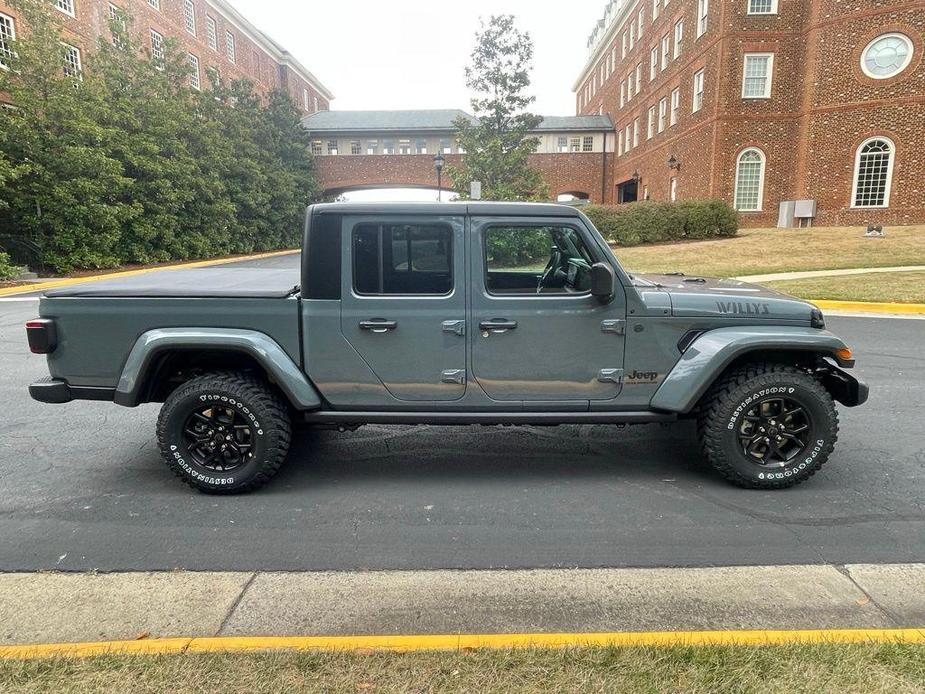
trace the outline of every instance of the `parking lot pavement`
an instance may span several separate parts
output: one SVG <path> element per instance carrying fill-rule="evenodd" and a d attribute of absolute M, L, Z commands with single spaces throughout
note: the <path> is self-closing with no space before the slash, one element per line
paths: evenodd
<path fill-rule="evenodd" d="M 0 570 L 152 570 L 177 568 L 239 571 L 525 567 L 620 567 L 909 562 L 925 561 L 925 440 L 920 423 L 925 406 L 925 358 L 921 352 L 922 321 L 831 317 L 830 328 L 845 338 L 857 355 L 860 375 L 871 384 L 871 401 L 857 409 L 840 408 L 841 434 L 833 458 L 812 480 L 794 489 L 778 492 L 745 491 L 728 485 L 700 464 L 691 426 L 589 426 L 535 427 L 365 427 L 353 433 L 300 432 L 287 465 L 266 489 L 248 496 L 218 498 L 197 494 L 178 482 L 159 459 L 153 436 L 158 405 L 127 409 L 95 401 L 46 406 L 28 399 L 27 384 L 47 373 L 43 358 L 28 354 L 22 324 L 37 313 L 36 302 L 0 302 Z M 268 267 L 291 267 L 297 256 L 255 262 Z"/>

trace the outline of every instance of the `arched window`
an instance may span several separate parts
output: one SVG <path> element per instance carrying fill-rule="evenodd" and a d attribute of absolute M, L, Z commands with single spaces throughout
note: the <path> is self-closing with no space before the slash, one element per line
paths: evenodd
<path fill-rule="evenodd" d="M 875 137 L 867 140 L 861 144 L 857 151 L 856 157 L 852 201 L 852 207 L 887 207 L 889 203 L 889 197 L 892 173 L 894 148 L 893 144 L 889 139 L 882 137 Z"/>
<path fill-rule="evenodd" d="M 765 158 L 763 152 L 756 148 L 750 148 L 742 151 L 739 155 L 737 161 L 734 200 L 735 209 L 742 211 L 761 211 L 763 207 L 763 193 Z"/>

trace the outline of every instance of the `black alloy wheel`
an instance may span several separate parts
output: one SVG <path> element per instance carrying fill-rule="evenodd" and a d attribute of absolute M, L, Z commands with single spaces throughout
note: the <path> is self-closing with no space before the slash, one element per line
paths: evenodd
<path fill-rule="evenodd" d="M 812 421 L 806 409 L 794 400 L 786 398 L 767 398 L 746 412 L 739 427 L 738 434 L 745 455 L 763 465 L 781 467 L 793 460 L 803 452 L 812 438 Z"/>

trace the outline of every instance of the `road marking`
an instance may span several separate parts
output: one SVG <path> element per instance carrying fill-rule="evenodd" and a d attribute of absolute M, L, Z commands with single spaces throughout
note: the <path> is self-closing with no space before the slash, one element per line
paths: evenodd
<path fill-rule="evenodd" d="M 837 629 L 769 631 L 765 630 L 635 632 L 484 634 L 315 636 L 188 637 L 121 641 L 19 645 L 0 646 L 0 659 L 30 659 L 54 657 L 87 657 L 111 654 L 161 654 L 279 650 L 310 651 L 350 651 L 364 649 L 400 652 L 440 650 L 594 647 L 749 646 L 806 643 L 853 644 L 862 643 L 895 643 L 916 644 L 925 643 L 925 627 L 900 629 Z"/>
<path fill-rule="evenodd" d="M 131 270 L 91 276 L 63 278 L 56 280 L 4 288 L 0 288 L 0 296 L 6 296 L 27 293 L 103 280 L 130 277 L 165 270 L 190 269 L 219 265 L 251 261 L 266 258 L 301 253 L 300 249 L 288 249 L 237 257 L 207 260 Z"/>

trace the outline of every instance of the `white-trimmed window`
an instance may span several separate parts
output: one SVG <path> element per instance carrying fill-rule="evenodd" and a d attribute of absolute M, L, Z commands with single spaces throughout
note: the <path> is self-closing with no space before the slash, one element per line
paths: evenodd
<path fill-rule="evenodd" d="M 564 136 L 559 136 L 557 139 L 557 151 L 560 153 L 566 153 L 568 150 L 568 138 Z"/>
<path fill-rule="evenodd" d="M 888 207 L 890 192 L 895 148 L 892 141 L 884 137 L 873 137 L 863 142 L 857 149 L 855 161 L 854 180 L 852 194 L 852 207 Z"/>
<path fill-rule="evenodd" d="M 633 146 L 634 148 L 639 145 L 640 137 L 640 120 L 638 117 L 633 120 Z"/>
<path fill-rule="evenodd" d="M 148 5 L 153 8 L 157 10 L 160 10 L 160 0 L 147 0 Z"/>
<path fill-rule="evenodd" d="M 626 57 L 628 50 L 628 36 L 625 31 L 622 36 L 622 58 Z"/>
<path fill-rule="evenodd" d="M 624 139 L 623 130 L 621 129 L 618 134 L 618 156 L 622 156 L 624 147 Z"/>
<path fill-rule="evenodd" d="M 874 79 L 887 79 L 903 71 L 911 62 L 914 50 L 913 43 L 906 34 L 896 33 L 889 33 L 877 37 L 866 46 L 861 57 L 861 66 L 865 75 Z"/>
<path fill-rule="evenodd" d="M 150 31 L 151 53 L 152 57 L 157 64 L 162 65 L 165 59 L 164 38 L 160 33 L 152 29 Z"/>
<path fill-rule="evenodd" d="M 225 50 L 227 58 L 233 65 L 236 61 L 235 35 L 230 31 L 226 30 L 225 39 Z"/>
<path fill-rule="evenodd" d="M 704 95 L 704 88 L 705 74 L 703 68 L 694 74 L 693 85 L 692 112 L 697 112 L 703 107 Z"/>
<path fill-rule="evenodd" d="M 649 77 L 650 81 L 654 80 L 657 74 L 659 65 L 659 50 L 657 45 L 650 50 L 650 64 Z"/>
<path fill-rule="evenodd" d="M 62 44 L 64 49 L 64 72 L 66 76 L 78 80 L 82 80 L 82 72 L 81 53 L 80 49 L 68 44 Z"/>
<path fill-rule="evenodd" d="M 678 120 L 680 105 L 680 88 L 674 88 L 671 93 L 670 123 L 671 127 L 677 124 Z"/>
<path fill-rule="evenodd" d="M 74 0 L 55 0 L 55 7 L 60 11 L 72 17 L 76 17 L 75 6 Z"/>
<path fill-rule="evenodd" d="M 659 17 L 661 5 L 660 0 L 653 0 L 652 5 L 652 18 L 653 22 Z"/>
<path fill-rule="evenodd" d="M 777 14 L 778 8 L 778 0 L 748 0 L 748 5 L 747 14 L 752 15 L 760 15 Z"/>
<path fill-rule="evenodd" d="M 426 139 L 416 139 L 415 144 L 415 154 L 427 154 L 427 144 Z"/>
<path fill-rule="evenodd" d="M 186 30 L 191 34 L 195 36 L 196 34 L 196 21 L 195 8 L 192 0 L 184 0 L 184 17 Z"/>
<path fill-rule="evenodd" d="M 640 92 L 642 87 L 643 71 L 643 66 L 641 62 L 637 64 L 635 72 L 635 93 L 637 96 Z"/>
<path fill-rule="evenodd" d="M 626 102 L 626 85 L 625 80 L 621 80 L 620 87 L 620 109 L 624 106 Z"/>
<path fill-rule="evenodd" d="M 744 55 L 743 68 L 742 99 L 769 98 L 771 93 L 774 53 L 753 53 Z"/>
<path fill-rule="evenodd" d="M 579 152 L 581 148 L 581 141 L 580 137 L 571 137 L 569 143 L 569 152 Z"/>
<path fill-rule="evenodd" d="M 698 12 L 697 35 L 697 39 L 707 31 L 708 26 L 708 22 L 709 0 L 698 0 Z"/>
<path fill-rule="evenodd" d="M 584 136 L 582 140 L 582 152 L 589 152 L 593 151 L 593 140 L 594 142 L 593 136 Z"/>
<path fill-rule="evenodd" d="M 632 98 L 633 94 L 633 73 L 630 73 L 627 77 L 626 81 L 627 85 L 627 99 L 628 101 Z"/>
<path fill-rule="evenodd" d="M 737 158 L 734 200 L 735 209 L 741 211 L 761 211 L 763 207 L 763 197 L 765 158 L 764 153 L 758 148 L 747 148 L 741 152 Z"/>
<path fill-rule="evenodd" d="M 313 111 L 318 113 L 319 109 L 319 100 L 317 96 L 313 96 Z"/>
<path fill-rule="evenodd" d="M 684 26 L 684 22 L 683 19 L 676 21 L 674 28 L 674 53 L 673 57 L 676 61 L 680 56 L 682 51 L 682 45 Z"/>
<path fill-rule="evenodd" d="M 109 2 L 108 9 L 108 15 L 111 27 L 118 26 L 124 36 L 128 29 L 125 12 L 121 8 Z M 120 34 L 113 33 L 113 45 L 120 50 L 126 48 L 124 40 Z"/>
<path fill-rule="evenodd" d="M 366 140 L 366 155 L 374 155 L 378 154 L 378 140 Z"/>
<path fill-rule="evenodd" d="M 656 108 L 657 107 L 653 106 L 648 109 L 647 132 L 647 139 L 651 139 L 654 137 L 655 131 Z"/>
<path fill-rule="evenodd" d="M 629 33 L 629 47 L 631 51 L 635 47 L 636 37 L 635 31 L 636 27 L 634 22 L 630 22 Z"/>
<path fill-rule="evenodd" d="M 627 124 L 625 131 L 625 136 L 624 151 L 628 152 L 632 149 L 631 126 L 630 124 Z"/>
<path fill-rule="evenodd" d="M 302 92 L 303 102 L 303 107 L 305 111 L 310 111 L 310 97 L 307 88 L 303 88 Z"/>
<path fill-rule="evenodd" d="M 4 14 L 0 13 L 0 69 L 8 69 L 10 60 L 14 57 L 13 44 L 16 38 L 15 29 L 15 23 L 12 17 Z"/>
<path fill-rule="evenodd" d="M 200 64 L 199 59 L 195 54 L 188 54 L 188 58 L 191 70 L 190 79 L 190 86 L 197 91 L 201 90 Z"/>
<path fill-rule="evenodd" d="M 662 97 L 659 102 L 658 123 L 657 133 L 663 132 L 666 126 L 666 121 L 668 113 L 668 97 Z"/>
<path fill-rule="evenodd" d="M 217 50 L 217 38 L 216 23 L 213 17 L 207 15 L 206 19 L 207 39 L 209 47 L 213 50 Z"/>
<path fill-rule="evenodd" d="M 670 201 L 675 202 L 677 199 L 677 188 L 678 190 L 677 182 L 677 178 L 673 176 L 670 180 Z"/>
<path fill-rule="evenodd" d="M 637 33 L 638 38 L 642 41 L 642 37 L 644 28 L 644 5 L 642 5 L 638 14 Z"/>
<path fill-rule="evenodd" d="M 662 37 L 661 44 L 661 70 L 665 70 L 668 66 L 670 58 L 670 34 L 666 34 Z"/>
<path fill-rule="evenodd" d="M 326 149 L 328 155 L 338 155 L 338 142 L 335 138 L 327 141 Z"/>

